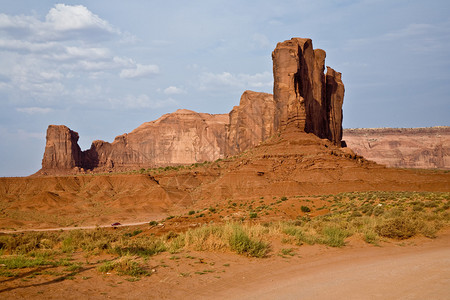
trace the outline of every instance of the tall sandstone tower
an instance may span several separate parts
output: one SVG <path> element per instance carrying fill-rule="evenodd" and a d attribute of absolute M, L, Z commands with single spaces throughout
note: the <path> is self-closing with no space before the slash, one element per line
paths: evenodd
<path fill-rule="evenodd" d="M 283 130 L 291 125 L 307 132 L 313 133 L 322 138 L 326 138 L 337 145 L 341 145 L 342 135 L 342 109 L 344 94 L 344 86 L 341 79 L 341 73 L 335 71 L 327 66 L 327 74 L 324 75 L 326 51 L 319 49 L 314 50 L 311 39 L 299 38 L 293 38 L 278 44 L 272 54 L 273 64 L 275 113 L 274 118 L 274 131 Z"/>

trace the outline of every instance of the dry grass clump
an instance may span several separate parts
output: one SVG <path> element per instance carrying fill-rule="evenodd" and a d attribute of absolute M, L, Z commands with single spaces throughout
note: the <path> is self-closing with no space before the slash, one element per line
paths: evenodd
<path fill-rule="evenodd" d="M 187 232 L 182 234 L 173 241 L 180 248 L 190 248 L 201 251 L 210 251 L 227 250 L 235 251 L 236 253 L 254 257 L 265 257 L 269 249 L 269 243 L 261 240 L 261 226 L 256 231 L 254 226 L 246 226 L 236 223 L 225 223 L 227 224 L 205 226 L 195 229 L 188 230 Z"/>
<path fill-rule="evenodd" d="M 404 215 L 395 218 L 383 220 L 381 224 L 376 226 L 376 232 L 381 236 L 394 239 L 405 239 L 409 238 L 413 236 L 417 233 L 417 227 L 418 223 Z"/>
<path fill-rule="evenodd" d="M 98 272 L 107 273 L 114 271 L 121 275 L 126 275 L 134 277 L 147 276 L 151 274 L 136 261 L 136 257 L 129 256 L 123 256 L 118 258 L 117 260 L 111 261 L 106 262 L 97 267 Z"/>

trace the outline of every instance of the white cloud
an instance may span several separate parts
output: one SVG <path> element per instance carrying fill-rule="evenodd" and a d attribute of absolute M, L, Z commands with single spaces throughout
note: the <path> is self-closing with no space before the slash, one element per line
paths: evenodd
<path fill-rule="evenodd" d="M 186 92 L 182 89 L 175 86 L 170 86 L 167 88 L 163 90 L 164 94 L 171 95 L 178 94 L 182 94 Z"/>
<path fill-rule="evenodd" d="M 220 88 L 230 88 L 228 87 L 243 89 L 261 89 L 266 90 L 272 88 L 273 84 L 273 80 L 271 72 L 267 72 L 252 74 L 240 74 L 234 75 L 228 72 L 218 73 L 219 74 L 214 73 L 206 72 L 201 74 L 200 73 L 199 84 L 199 88 L 202 90 L 208 90 Z"/>
<path fill-rule="evenodd" d="M 19 108 L 15 109 L 19 112 L 20 112 L 32 115 L 35 114 L 46 114 L 52 112 L 53 110 L 54 109 L 50 108 L 32 107 L 25 107 L 21 108 Z"/>
<path fill-rule="evenodd" d="M 108 22 L 102 19 L 88 10 L 85 6 L 79 5 L 73 6 L 62 4 L 56 4 L 55 7 L 50 10 L 46 17 L 46 24 L 52 27 L 55 31 L 64 31 L 88 29 L 100 29 L 112 33 L 119 33 L 117 29 L 113 28 Z"/>
<path fill-rule="evenodd" d="M 74 38 L 81 39 L 104 39 L 110 36 L 119 35 L 120 31 L 98 16 L 89 11 L 85 6 L 79 5 L 73 6 L 62 4 L 56 4 L 48 13 L 43 22 L 34 16 L 11 16 L 4 14 L 0 14 L 0 30 L 10 36 L 20 37 L 18 39 L 27 39 L 36 42 L 44 42 L 60 40 L 69 40 Z"/>
<path fill-rule="evenodd" d="M 137 64 L 135 68 L 129 69 L 124 69 L 121 71 L 119 76 L 122 78 L 126 78 L 128 79 L 137 78 L 148 77 L 149 75 L 158 74 L 159 72 L 159 67 L 156 65 L 145 65 Z"/>

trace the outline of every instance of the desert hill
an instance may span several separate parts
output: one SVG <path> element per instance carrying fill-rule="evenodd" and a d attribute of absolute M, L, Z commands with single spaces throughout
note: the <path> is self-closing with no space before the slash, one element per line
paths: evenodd
<path fill-rule="evenodd" d="M 129 174 L 100 174 L 69 176 L 53 176 L 18 178 L 0 178 L 0 196 L 2 200 L 2 217 L 0 221 L 0 228 L 47 227 L 106 224 L 118 220 L 125 222 L 146 221 L 184 212 L 222 204 L 230 201 L 237 202 L 258 199 L 267 199 L 305 195 L 320 195 L 359 191 L 425 191 L 450 192 L 450 174 L 443 171 L 433 172 L 422 170 L 403 170 L 386 168 L 355 154 L 347 148 L 340 148 L 330 141 L 292 127 L 256 147 L 236 156 L 214 162 L 181 167 L 154 169 L 148 172 Z M 299 214 L 286 207 L 286 214 Z M 284 214 L 271 217 L 278 218 Z"/>

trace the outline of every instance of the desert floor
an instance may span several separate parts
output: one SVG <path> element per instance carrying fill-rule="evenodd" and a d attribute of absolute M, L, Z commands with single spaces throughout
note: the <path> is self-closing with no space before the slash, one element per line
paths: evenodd
<path fill-rule="evenodd" d="M 249 258 L 230 253 L 220 253 L 184 251 L 175 255 L 166 253 L 150 258 L 147 263 L 155 266 L 150 276 L 143 277 L 138 281 L 128 281 L 126 277 L 110 274 L 100 274 L 96 269 L 98 262 L 91 262 L 91 267 L 85 267 L 72 278 L 63 279 L 45 275 L 29 278 L 36 269 L 26 271 L 19 277 L 7 279 L 3 278 L 0 283 L 0 298 L 5 299 L 449 299 L 450 291 L 450 229 L 440 233 L 436 239 L 418 237 L 404 241 L 384 242 L 377 246 L 367 244 L 360 240 L 350 237 L 344 248 L 331 248 L 321 245 L 304 245 L 296 249 L 293 256 L 272 255 L 267 258 Z"/>

